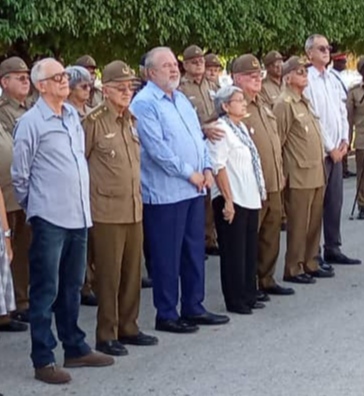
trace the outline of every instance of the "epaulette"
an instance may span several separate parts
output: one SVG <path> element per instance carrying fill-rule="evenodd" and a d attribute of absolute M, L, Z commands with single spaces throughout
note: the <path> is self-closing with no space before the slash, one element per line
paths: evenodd
<path fill-rule="evenodd" d="M 293 102 L 292 101 L 292 97 L 291 96 L 288 96 L 284 97 L 284 102 L 289 103 Z"/>
<path fill-rule="evenodd" d="M 93 109 L 92 110 L 85 118 L 85 119 L 89 119 L 93 121 L 95 121 L 99 118 L 104 114 L 108 112 L 109 109 L 108 108 L 104 103 L 101 103 Z"/>
<path fill-rule="evenodd" d="M 0 107 L 1 107 L 8 103 L 8 99 L 4 98 L 0 98 Z"/>

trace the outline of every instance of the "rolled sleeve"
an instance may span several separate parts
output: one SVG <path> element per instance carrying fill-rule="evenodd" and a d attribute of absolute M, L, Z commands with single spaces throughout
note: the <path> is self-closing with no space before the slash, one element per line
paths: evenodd
<path fill-rule="evenodd" d="M 211 165 L 214 175 L 217 175 L 220 170 L 225 168 L 229 157 L 229 147 L 226 135 L 225 137 L 220 140 L 214 143 L 209 141 L 208 145 L 211 161 Z"/>

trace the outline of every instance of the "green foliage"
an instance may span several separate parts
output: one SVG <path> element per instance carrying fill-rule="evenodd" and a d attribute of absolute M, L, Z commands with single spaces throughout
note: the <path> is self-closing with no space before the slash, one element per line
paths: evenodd
<path fill-rule="evenodd" d="M 67 62 L 71 62 L 84 53 L 91 53 L 101 65 L 115 58 L 121 58 L 135 65 L 142 54 L 155 45 L 168 45 L 179 55 L 187 45 L 194 43 L 228 57 L 246 52 L 253 52 L 259 56 L 272 49 L 277 49 L 286 54 L 302 52 L 305 40 L 311 33 L 321 33 L 339 44 L 340 48 L 360 52 L 364 50 L 364 39 L 360 28 L 362 23 L 363 9 L 361 2 L 356 0 L 124 0 L 2 0 L 0 8 L 0 51 L 5 54 L 19 54 L 29 62 L 39 55 L 50 55 L 61 57 Z"/>

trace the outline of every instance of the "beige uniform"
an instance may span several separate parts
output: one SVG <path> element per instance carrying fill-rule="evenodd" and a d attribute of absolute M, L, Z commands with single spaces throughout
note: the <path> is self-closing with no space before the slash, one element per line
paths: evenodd
<path fill-rule="evenodd" d="M 318 271 L 318 263 L 315 257 L 319 249 L 322 224 L 324 188 L 325 182 L 324 151 L 319 124 L 310 107 L 308 100 L 286 87 L 275 104 L 274 111 L 277 118 L 278 128 L 282 143 L 284 174 L 286 178 L 286 188 L 285 192 L 287 219 L 287 247 L 285 267 L 285 276 L 292 277 L 308 272 Z"/>
<path fill-rule="evenodd" d="M 0 162 L 1 166 L 0 171 L 1 187 L 3 191 L 8 220 L 9 226 L 12 231 L 12 243 L 14 256 L 11 265 L 16 302 L 17 311 L 23 311 L 29 308 L 29 298 L 28 294 L 29 282 L 29 275 L 28 252 L 30 246 L 31 236 L 30 226 L 26 224 L 26 217 L 24 212 L 19 206 L 16 201 L 12 185 L 10 171 L 12 159 L 13 133 L 14 128 L 17 121 L 29 108 L 29 102 L 22 104 L 15 100 L 3 94 L 0 100 L 0 124 L 2 124 L 4 129 L 1 133 Z"/>
<path fill-rule="evenodd" d="M 262 89 L 260 95 L 263 101 L 267 104 L 268 104 L 272 109 L 275 102 L 278 98 L 283 88 L 281 84 L 277 84 L 268 74 L 263 81 L 262 84 Z"/>
<path fill-rule="evenodd" d="M 281 192 L 284 182 L 283 178 L 281 148 L 281 144 L 277 129 L 276 118 L 268 105 L 264 104 L 259 95 L 254 101 L 245 94 L 248 104 L 248 113 L 251 115 L 243 121 L 247 126 L 260 155 L 261 163 L 267 191 L 267 200 L 263 202 L 259 218 L 258 266 L 258 270 L 259 286 L 264 289 L 275 286 L 274 274 L 277 260 L 279 254 L 280 236 L 281 212 Z"/>
<path fill-rule="evenodd" d="M 348 117 L 351 135 L 355 126 L 355 138 L 354 143 L 356 160 L 357 176 L 357 188 L 359 188 L 360 179 L 364 168 L 364 95 L 364 82 L 356 85 L 349 90 L 347 100 Z M 364 208 L 364 180 L 363 180 L 359 191 L 358 200 L 358 204 L 360 208 Z"/>
<path fill-rule="evenodd" d="M 188 98 L 196 110 L 201 126 L 210 120 L 215 114 L 214 95 L 218 88 L 216 84 L 203 78 L 200 84 L 194 81 L 194 79 L 188 76 L 184 76 L 181 80 L 180 89 Z M 206 248 L 212 248 L 217 246 L 217 236 L 214 221 L 214 217 L 211 202 L 211 197 L 209 192 L 205 199 L 205 244 Z"/>
<path fill-rule="evenodd" d="M 127 110 L 122 117 L 117 114 L 111 105 L 106 100 L 90 112 L 83 121 L 86 141 L 86 154 L 89 166 L 90 180 L 91 211 L 94 225 L 91 231 L 91 237 L 96 277 L 96 292 L 98 300 L 97 328 L 96 333 L 97 342 L 114 340 L 122 336 L 136 335 L 138 332 L 137 319 L 139 311 L 141 279 L 142 241 L 142 202 L 140 186 L 140 143 L 133 124 L 133 118 Z"/>

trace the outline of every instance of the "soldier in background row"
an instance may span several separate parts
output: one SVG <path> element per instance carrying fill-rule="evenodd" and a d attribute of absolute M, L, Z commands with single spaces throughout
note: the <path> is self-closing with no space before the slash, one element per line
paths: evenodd
<path fill-rule="evenodd" d="M 216 54 L 211 53 L 206 55 L 205 56 L 205 76 L 207 80 L 212 82 L 215 83 L 218 88 L 220 88 L 219 76 L 220 76 L 222 69 L 222 65 L 219 58 Z"/>

